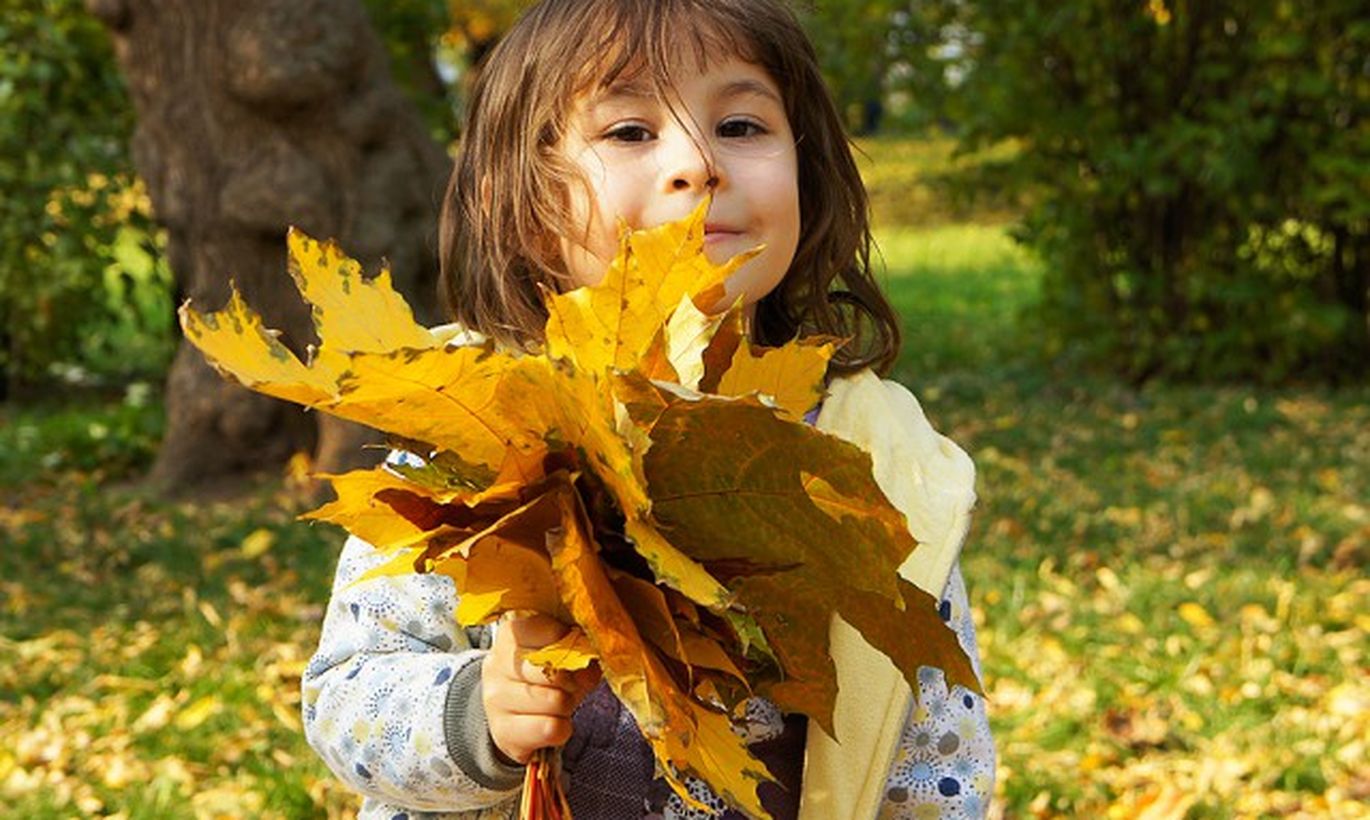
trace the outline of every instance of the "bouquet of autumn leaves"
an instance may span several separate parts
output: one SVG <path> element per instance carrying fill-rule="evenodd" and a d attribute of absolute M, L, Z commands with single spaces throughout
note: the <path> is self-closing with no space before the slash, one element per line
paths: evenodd
<path fill-rule="evenodd" d="M 185 334 L 221 372 L 254 390 L 379 428 L 410 456 L 401 462 L 330 477 L 337 499 L 307 516 L 340 525 L 390 558 L 368 576 L 437 572 L 453 579 L 460 600 L 453 617 L 464 626 L 489 623 L 510 612 L 549 613 L 572 628 L 565 637 L 529 658 L 553 668 L 577 669 L 598 661 L 607 684 L 635 718 L 669 784 L 690 804 L 685 775 L 699 776 L 729 803 L 753 816 L 766 816 L 755 789 L 772 776 L 733 729 L 747 697 L 764 695 L 786 711 L 805 713 L 830 735 L 837 682 L 828 644 L 830 619 L 837 614 L 894 662 L 917 693 L 917 668 L 926 665 L 944 669 L 950 682 L 980 689 L 969 663 L 930 597 L 896 572 L 917 544 L 872 477 L 870 457 L 858 447 L 812 428 L 802 417 L 821 400 L 832 340 L 798 340 L 778 348 L 756 349 L 745 336 L 739 305 L 717 316 L 703 312 L 723 299 L 725 280 L 749 255 L 715 266 L 703 254 L 704 205 L 685 221 L 624 235 L 619 253 L 599 286 L 546 294 L 545 344 L 534 352 L 508 351 L 469 335 L 418 326 L 384 270 L 371 280 L 334 245 L 290 233 L 290 272 L 312 309 L 320 343 L 302 363 L 236 294 L 221 313 L 180 309 Z M 561 800 L 554 803 L 525 813 L 554 815 Z"/>

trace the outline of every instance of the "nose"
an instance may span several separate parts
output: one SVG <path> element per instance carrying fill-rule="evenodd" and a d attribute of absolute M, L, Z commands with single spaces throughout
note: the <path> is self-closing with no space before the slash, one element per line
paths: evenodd
<path fill-rule="evenodd" d="M 663 139 L 665 154 L 663 161 L 663 185 L 670 192 L 713 192 L 720 184 L 720 170 L 708 143 L 682 130 L 678 133 Z"/>
<path fill-rule="evenodd" d="M 684 177 L 678 177 L 673 179 L 671 184 L 673 189 L 679 191 L 683 191 L 697 186 L 688 179 Z M 718 187 L 719 179 L 716 175 L 710 174 L 704 182 L 704 187 L 708 190 L 712 190 Z"/>

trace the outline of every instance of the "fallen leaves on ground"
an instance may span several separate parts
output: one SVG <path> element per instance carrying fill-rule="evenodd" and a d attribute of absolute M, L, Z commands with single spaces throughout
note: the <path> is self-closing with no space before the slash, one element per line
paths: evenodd
<path fill-rule="evenodd" d="M 1157 386 L 1141 394 L 1107 383 L 1055 386 L 1054 395 L 1029 399 L 1010 385 L 990 401 L 955 405 L 964 435 L 981 469 L 981 515 L 963 566 L 980 610 L 980 645 L 1000 753 L 999 800 L 1012 815 L 1043 817 L 1358 817 L 1370 796 L 1370 712 L 1356 706 L 1370 700 L 1366 648 L 1370 625 L 1370 581 L 1346 558 L 1370 548 L 1358 494 L 1370 479 L 1370 408 L 1361 389 L 1338 397 L 1335 411 L 1313 391 Z"/>
<path fill-rule="evenodd" d="M 1370 797 L 1369 589 L 1363 571 L 1370 552 L 1370 389 L 1258 388 L 1154 385 L 1141 392 L 1103 379 L 1090 381 L 974 357 L 963 330 L 988 336 L 1003 329 L 1001 288 L 1032 280 L 1030 272 L 1008 268 L 987 273 L 948 269 L 890 281 L 896 298 L 933 307 L 909 326 L 905 374 L 941 427 L 970 450 L 980 466 L 980 508 L 963 563 L 979 633 L 1000 766 L 993 817 L 1128 819 L 1166 793 L 1194 796 L 1189 818 L 1360 818 Z M 26 468 L 0 481 L 0 805 L 16 818 L 196 817 L 192 797 L 203 790 L 261 795 L 262 817 L 352 818 L 357 801 L 278 714 L 298 712 L 295 669 L 315 646 L 339 541 L 335 530 L 294 526 L 290 506 L 274 495 L 224 503 L 168 503 L 98 479 L 72 454 L 74 433 L 98 423 L 115 431 L 126 408 L 117 399 L 56 408 L 0 403 L 0 448 L 23 459 Z M 193 733 L 169 728 L 178 710 L 213 693 L 225 707 Z M 241 544 L 261 527 L 277 535 L 271 550 L 249 560 Z M 1202 606 L 1215 628 L 1196 632 L 1178 613 L 1185 601 Z M 111 433 L 101 444 L 138 450 L 145 465 L 152 450 Z M 907 263 L 898 243 L 881 238 L 891 268 Z M 967 307 L 958 313 L 939 309 L 948 297 Z M 985 246 L 985 228 L 967 248 Z"/>

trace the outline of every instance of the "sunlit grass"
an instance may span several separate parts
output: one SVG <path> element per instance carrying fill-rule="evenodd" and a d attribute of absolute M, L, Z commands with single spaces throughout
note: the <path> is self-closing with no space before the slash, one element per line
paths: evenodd
<path fill-rule="evenodd" d="M 982 192 L 976 199 L 968 198 L 966 190 L 953 184 L 949 172 L 1005 159 L 1017 150 L 1011 142 L 973 155 L 958 155 L 952 138 L 910 139 L 895 137 L 872 137 L 857 140 L 857 162 L 867 188 L 874 222 L 879 228 L 902 227 L 924 228 L 964 224 L 1000 224 L 1014 217 L 1019 210 L 1006 190 L 994 197 Z"/>
<path fill-rule="evenodd" d="M 1036 297 L 1040 267 L 987 219 L 970 226 L 885 226 L 878 232 L 891 296 L 904 319 L 905 345 L 894 375 L 915 389 L 933 422 L 975 456 L 981 497 L 963 561 L 977 619 L 1000 757 L 998 811 L 1009 817 L 1135 817 L 1145 803 L 1174 805 L 1176 817 L 1355 816 L 1370 793 L 1366 765 L 1370 686 L 1365 649 L 1370 628 L 1370 495 L 1370 388 L 1132 387 L 1104 376 L 1076 374 L 1041 361 L 1022 312 Z M 160 423 L 156 392 L 0 410 L 0 817 L 59 818 L 121 812 L 130 818 L 212 816 L 301 817 L 345 815 L 357 802 L 334 782 L 303 742 L 297 718 L 299 666 L 313 649 L 340 536 L 331 529 L 295 523 L 296 501 L 272 488 L 235 502 L 170 502 L 119 486 L 149 464 Z M 910 146 L 909 167 L 928 149 Z"/>
<path fill-rule="evenodd" d="M 23 505 L 0 505 L 0 656 L 0 756 L 0 817 L 96 816 L 122 811 L 129 817 L 316 817 L 354 802 L 337 787 L 318 788 L 328 774 L 304 745 L 298 716 L 300 672 L 317 639 L 319 619 L 339 538 L 333 530 L 294 522 L 298 504 L 288 495 L 263 492 L 231 502 L 165 502 L 132 489 L 101 488 L 80 471 L 70 469 L 49 485 L 23 489 Z M 99 420 L 99 410 L 87 408 L 89 419 Z"/>
<path fill-rule="evenodd" d="M 962 368 L 996 368 L 1009 359 L 1020 360 L 1030 342 L 1021 338 L 1020 315 L 1037 295 L 1038 268 L 1030 254 L 1012 240 L 1002 226 L 950 225 L 931 229 L 889 228 L 876 232 L 877 247 L 887 275 L 886 289 L 903 322 L 904 337 L 901 357 L 893 376 L 910 384 L 929 374 Z"/>

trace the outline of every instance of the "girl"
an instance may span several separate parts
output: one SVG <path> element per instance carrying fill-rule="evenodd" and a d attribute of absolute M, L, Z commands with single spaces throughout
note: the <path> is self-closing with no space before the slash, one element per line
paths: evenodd
<path fill-rule="evenodd" d="M 733 276 L 721 308 L 741 296 L 754 340 L 777 345 L 799 334 L 826 334 L 852 339 L 831 362 L 829 393 L 808 420 L 871 451 L 876 477 L 922 545 L 906 574 L 936 595 L 972 660 L 978 656 L 965 591 L 955 564 L 973 498 L 973 467 L 959 448 L 933 431 L 908 391 L 871 373 L 888 370 L 898 351 L 898 321 L 871 276 L 865 193 L 832 101 L 822 83 L 812 47 L 779 0 L 544 0 L 528 11 L 492 54 L 477 83 L 442 221 L 443 290 L 453 315 L 466 327 L 514 347 L 536 345 L 545 320 L 538 287 L 570 288 L 598 281 L 618 248 L 620 219 L 635 229 L 682 218 L 711 195 L 705 251 L 716 263 L 757 245 L 765 248 Z M 547 619 L 508 620 L 500 629 L 461 630 L 454 625 L 455 597 L 450 579 L 435 574 L 350 583 L 382 559 L 366 544 L 352 538 L 344 549 L 318 652 L 303 679 L 307 739 L 339 777 L 367 796 L 362 817 L 415 817 L 418 810 L 456 817 L 507 817 L 516 811 L 524 764 L 539 747 L 560 746 L 575 818 L 700 817 L 653 778 L 653 758 L 631 718 L 593 673 L 545 675 L 520 654 L 557 638 L 561 627 Z M 750 701 L 744 733 L 781 784 L 763 787 L 762 800 L 777 818 L 983 817 L 993 788 L 994 754 L 981 698 L 946 686 L 939 670 L 923 669 L 917 704 L 894 668 L 838 621 L 831 639 L 841 687 L 835 718 L 840 743 L 758 698 Z M 703 783 L 691 783 L 698 800 L 729 816 Z"/>

